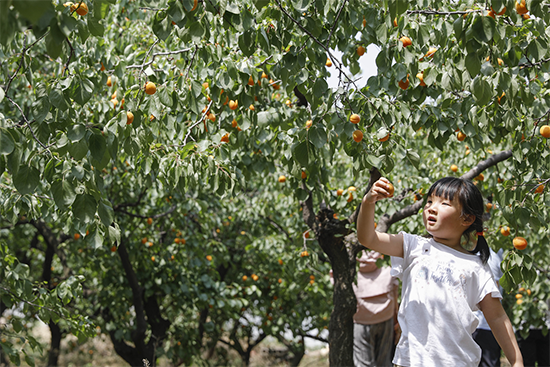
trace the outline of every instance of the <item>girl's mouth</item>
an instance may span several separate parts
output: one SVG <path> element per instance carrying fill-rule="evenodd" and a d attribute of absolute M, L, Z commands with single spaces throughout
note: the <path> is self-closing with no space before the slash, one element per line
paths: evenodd
<path fill-rule="evenodd" d="M 427 222 L 431 224 L 434 224 L 436 222 L 436 218 L 432 216 L 430 216 L 427 218 Z"/>

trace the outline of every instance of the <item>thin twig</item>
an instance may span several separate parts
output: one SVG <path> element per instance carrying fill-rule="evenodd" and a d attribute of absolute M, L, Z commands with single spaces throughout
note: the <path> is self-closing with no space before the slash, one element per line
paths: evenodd
<path fill-rule="evenodd" d="M 20 106 L 12 99 L 8 96 L 4 96 L 15 106 L 19 109 L 20 112 L 26 125 L 30 131 L 34 139 L 51 155 L 51 153 L 47 147 L 37 138 L 33 131 L 29 121 L 28 120 Z"/>
<path fill-rule="evenodd" d="M 348 1 L 349 0 L 344 0 L 339 10 L 336 18 L 332 27 L 328 39 L 327 37 L 326 46 L 328 49 L 329 45 L 329 44 L 335 28 L 336 28 L 340 16 L 344 7 Z"/>
<path fill-rule="evenodd" d="M 213 101 L 210 101 L 209 105 L 208 105 L 200 119 L 195 122 L 189 129 L 184 139 L 183 145 L 185 146 L 187 142 L 187 138 L 188 138 L 193 128 L 197 126 L 199 123 L 203 121 L 209 111 L 211 106 L 213 103 Z"/>
<path fill-rule="evenodd" d="M 192 50 L 192 48 L 188 48 L 179 50 L 174 51 L 153 53 L 151 61 L 148 62 L 140 65 L 131 65 L 126 67 L 126 69 L 141 68 L 151 65 L 154 61 L 154 59 L 158 56 L 173 55 L 183 53 Z"/>
<path fill-rule="evenodd" d="M 71 43 L 68 38 L 67 36 L 65 39 L 67 42 L 69 46 L 70 50 L 69 56 L 66 63 L 64 69 L 63 74 L 65 77 L 65 73 L 68 73 L 69 64 L 71 59 L 74 54 L 74 49 Z"/>

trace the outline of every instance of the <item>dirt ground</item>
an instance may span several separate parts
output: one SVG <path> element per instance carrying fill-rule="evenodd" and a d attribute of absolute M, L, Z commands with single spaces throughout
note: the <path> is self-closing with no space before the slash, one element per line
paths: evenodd
<path fill-rule="evenodd" d="M 62 341 L 61 350 L 59 361 L 59 366 L 70 367 L 90 367 L 94 366 L 111 367 L 126 367 L 129 365 L 115 353 L 109 338 L 106 334 L 101 334 L 81 345 L 78 344 L 76 337 L 72 336 L 68 336 Z M 268 340 L 254 350 L 252 354 L 250 367 L 282 367 L 287 365 L 283 362 L 277 362 L 268 351 L 283 347 L 273 340 Z M 298 367 L 328 367 L 328 346 L 318 345 L 313 348 L 306 348 L 306 354 Z M 45 324 L 36 328 L 34 333 L 39 340 L 44 343 L 46 353 L 49 341 L 49 329 Z M 231 361 L 231 365 L 226 367 L 235 367 L 240 366 L 240 359 L 235 352 L 229 350 L 229 358 Z M 158 362 L 158 367 L 171 367 L 170 361 L 166 359 L 160 358 Z M 511 367 L 506 358 L 501 358 L 501 367 Z M 36 365 L 44 365 L 43 361 L 37 361 Z M 23 362 L 21 366 L 27 366 Z"/>

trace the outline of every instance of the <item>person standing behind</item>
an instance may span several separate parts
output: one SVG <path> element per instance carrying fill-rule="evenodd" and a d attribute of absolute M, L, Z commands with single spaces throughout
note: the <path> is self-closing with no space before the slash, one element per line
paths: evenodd
<path fill-rule="evenodd" d="M 474 339 L 481 348 L 482 353 L 479 367 L 500 367 L 501 349 L 492 332 L 482 312 L 483 311 L 476 311 L 475 315 L 479 321 L 479 324 L 476 330 L 473 334 Z M 488 264 L 495 280 L 498 285 L 498 282 L 503 273 L 500 267 L 503 257 L 503 251 L 501 248 L 496 254 L 491 248 Z M 502 295 L 502 289 L 499 285 L 499 289 Z"/>
<path fill-rule="evenodd" d="M 362 257 L 358 260 L 360 264 L 357 280 L 357 285 L 354 284 L 354 290 L 357 300 L 357 310 L 354 316 L 354 349 L 353 358 L 356 367 L 379 367 L 392 366 L 392 362 L 394 346 L 394 328 L 397 310 L 397 297 L 398 281 L 390 275 L 391 267 L 377 267 L 376 260 L 384 256 L 374 251 L 364 251 Z"/>

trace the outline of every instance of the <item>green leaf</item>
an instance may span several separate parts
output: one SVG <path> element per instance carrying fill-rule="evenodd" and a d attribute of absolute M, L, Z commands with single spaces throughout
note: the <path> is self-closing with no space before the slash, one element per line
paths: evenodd
<path fill-rule="evenodd" d="M 76 102 L 83 106 L 87 102 L 88 102 L 93 95 L 94 91 L 94 85 L 90 79 L 78 77 L 73 80 L 76 86 L 73 97 Z"/>
<path fill-rule="evenodd" d="M 102 134 L 97 133 L 93 133 L 89 138 L 88 145 L 89 143 L 89 149 L 91 153 L 93 158 L 97 160 L 99 162 L 101 162 L 104 156 L 106 149 L 107 148 L 105 139 Z"/>
<path fill-rule="evenodd" d="M 50 104 L 49 100 L 45 95 L 44 97 L 38 98 L 32 105 L 32 110 L 34 117 L 38 123 L 40 123 L 44 121 L 50 110 Z"/>
<path fill-rule="evenodd" d="M 103 37 L 104 35 L 105 30 L 103 25 L 102 25 L 98 19 L 90 18 L 92 19 L 88 19 L 87 24 L 88 22 L 88 28 L 91 35 L 98 37 Z"/>
<path fill-rule="evenodd" d="M 314 126 L 309 129 L 308 135 L 309 133 L 309 138 L 318 150 L 319 149 L 323 148 L 327 142 L 327 135 L 325 129 L 322 127 L 316 126 Z"/>
<path fill-rule="evenodd" d="M 113 222 L 114 218 L 114 211 L 110 203 L 110 202 L 102 200 L 99 204 L 98 207 L 98 213 L 102 222 L 106 227 L 110 226 Z"/>
<path fill-rule="evenodd" d="M 54 200 L 56 204 L 61 210 L 65 210 L 72 205 L 75 200 L 76 194 L 75 190 L 72 184 L 66 180 L 56 180 L 51 186 L 51 190 Z"/>
<path fill-rule="evenodd" d="M 479 106 L 483 106 L 487 104 L 490 100 L 492 96 L 492 89 L 487 81 L 478 76 L 476 76 L 473 80 L 471 84 L 471 90 L 473 94 L 474 98 Z"/>
<path fill-rule="evenodd" d="M 87 143 L 85 139 L 81 139 L 81 140 L 73 144 L 69 147 L 69 153 L 73 159 L 77 160 L 78 161 L 85 157 L 89 151 Z"/>
<path fill-rule="evenodd" d="M 34 24 L 37 24 L 42 17 L 50 15 L 50 17 L 55 14 L 55 9 L 51 1 L 22 0 L 14 0 L 13 5 L 21 15 L 30 21 Z"/>
<path fill-rule="evenodd" d="M 308 8 L 310 4 L 311 0 L 291 0 L 292 5 L 296 11 L 297 11 L 301 13 L 305 12 Z"/>
<path fill-rule="evenodd" d="M 0 88 L 0 103 L 2 102 L 5 96 L 5 93 L 3 88 Z"/>
<path fill-rule="evenodd" d="M 26 165 L 21 165 L 17 173 L 14 177 L 14 185 L 21 195 L 24 195 L 33 193 L 40 182 L 40 171 L 34 167 L 30 167 Z"/>
<path fill-rule="evenodd" d="M 75 218 L 79 219 L 83 223 L 90 223 L 93 221 L 96 211 L 97 207 L 97 203 L 95 199 L 92 195 L 86 194 L 78 194 L 73 204 L 72 209 L 73 214 Z"/>
<path fill-rule="evenodd" d="M 0 154 L 5 155 L 9 154 L 14 150 L 15 146 L 15 142 L 10 134 L 7 129 L 3 128 L 0 127 Z M 0 88 L 1 91 L 3 89 L 1 88 Z"/>
<path fill-rule="evenodd" d="M 309 160 L 309 149 L 307 141 L 304 141 L 294 146 L 292 150 L 292 154 L 294 158 L 301 166 L 306 167 L 308 166 Z"/>
<path fill-rule="evenodd" d="M 468 71 L 471 77 L 474 78 L 478 75 L 481 69 L 481 62 L 479 57 L 476 52 L 471 52 L 466 56 L 465 63 L 466 68 Z"/>
<path fill-rule="evenodd" d="M 73 143 L 78 141 L 82 139 L 84 136 L 86 132 L 86 128 L 84 125 L 80 124 L 76 124 L 71 126 L 67 129 L 67 136 Z"/>
<path fill-rule="evenodd" d="M 255 49 L 255 41 L 253 37 L 253 33 L 250 29 L 239 36 L 238 43 L 239 47 L 243 53 L 243 54 L 247 56 L 251 56 L 254 53 Z"/>
<path fill-rule="evenodd" d="M 271 0 L 256 0 L 253 2 L 257 9 L 260 10 L 264 7 L 268 5 L 270 1 Z"/>
<path fill-rule="evenodd" d="M 49 94 L 49 98 L 52 105 L 53 105 L 57 108 L 63 111 L 67 110 L 69 106 L 66 101 L 62 91 L 60 88 L 53 87 Z"/>
<path fill-rule="evenodd" d="M 486 16 L 476 16 L 474 22 L 472 26 L 473 36 L 476 40 L 482 43 L 488 43 L 493 39 L 493 35 L 496 27 L 496 22 L 492 17 Z"/>
<path fill-rule="evenodd" d="M 164 17 L 163 19 L 159 20 L 155 17 L 152 28 L 153 31 L 156 36 L 163 41 L 167 39 L 170 34 L 172 29 L 171 24 L 171 22 L 168 17 Z"/>
<path fill-rule="evenodd" d="M 161 89 L 158 93 L 159 98 L 160 102 L 166 106 L 167 107 L 172 107 L 173 105 L 173 101 L 170 88 L 161 88 Z"/>

